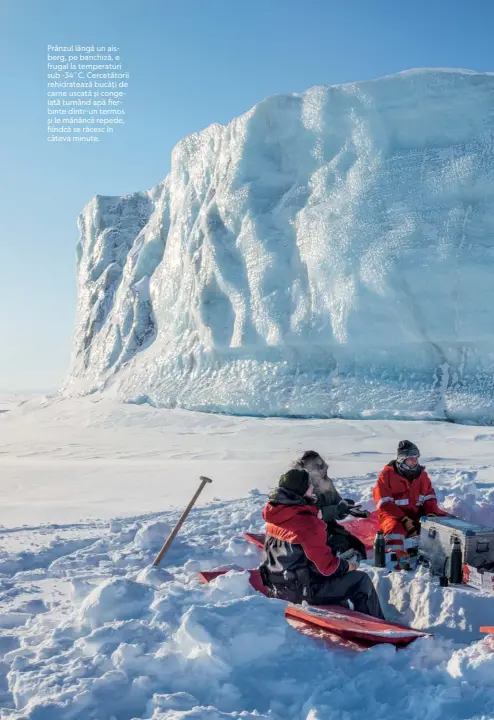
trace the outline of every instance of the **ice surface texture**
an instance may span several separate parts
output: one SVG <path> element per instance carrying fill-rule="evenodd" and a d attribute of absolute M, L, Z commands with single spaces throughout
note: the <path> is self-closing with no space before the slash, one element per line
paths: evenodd
<path fill-rule="evenodd" d="M 173 151 L 170 175 L 153 190 L 119 198 L 95 197 L 80 215 L 81 240 L 77 249 L 79 296 L 72 365 L 64 391 L 85 393 L 104 388 L 129 401 L 235 414 L 358 417 L 420 417 L 494 423 L 494 203 L 494 75 L 451 70 L 420 70 L 342 86 L 314 87 L 302 94 L 271 96 L 226 126 L 214 125 L 181 141 Z"/>

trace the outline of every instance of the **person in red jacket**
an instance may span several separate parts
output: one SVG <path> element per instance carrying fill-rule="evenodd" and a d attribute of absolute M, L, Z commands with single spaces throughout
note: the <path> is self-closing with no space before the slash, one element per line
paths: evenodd
<path fill-rule="evenodd" d="M 260 569 L 262 580 L 272 596 L 299 604 L 304 600 L 313 605 L 340 604 L 378 618 L 384 618 L 377 594 L 370 577 L 365 573 L 357 570 L 357 564 L 335 557 L 327 543 L 327 532 L 326 525 L 315 503 L 316 499 L 309 481 L 309 473 L 304 469 L 291 469 L 280 478 L 278 487 L 272 492 L 263 510 L 263 517 L 267 524 L 263 558 Z"/>
<path fill-rule="evenodd" d="M 385 535 L 386 545 L 394 550 L 405 550 L 405 539 L 417 536 L 420 532 L 420 518 L 426 515 L 448 516 L 448 513 L 438 507 L 437 499 L 429 477 L 424 467 L 419 464 L 420 453 L 418 447 L 409 440 L 403 440 L 398 443 L 397 457 L 382 469 L 372 495 L 377 507 L 379 524 Z"/>

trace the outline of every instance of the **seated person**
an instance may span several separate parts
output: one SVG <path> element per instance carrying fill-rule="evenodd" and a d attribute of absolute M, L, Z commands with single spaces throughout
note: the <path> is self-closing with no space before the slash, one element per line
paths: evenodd
<path fill-rule="evenodd" d="M 366 517 L 370 514 L 350 499 L 343 499 L 335 487 L 333 481 L 327 476 L 328 465 L 318 453 L 312 450 L 306 452 L 294 463 L 294 467 L 307 470 L 310 482 L 313 486 L 317 500 L 316 504 L 321 510 L 323 519 L 327 525 L 327 541 L 333 552 L 339 554 L 348 559 L 355 555 L 357 560 L 366 559 L 366 550 L 364 544 L 337 521 L 345 518 L 350 514 L 356 517 Z"/>
<path fill-rule="evenodd" d="M 278 487 L 272 492 L 263 510 L 263 517 L 267 524 L 262 564 L 260 570 L 262 579 L 271 596 L 295 603 L 307 602 L 315 605 L 338 604 L 349 607 L 349 600 L 355 610 L 383 619 L 380 602 L 370 577 L 365 573 L 357 570 L 355 564 L 335 556 L 327 544 L 326 524 L 320 517 L 320 511 L 314 503 L 314 495 L 307 470 L 291 469 L 280 478 Z"/>
<path fill-rule="evenodd" d="M 439 508 L 434 490 L 429 477 L 424 468 L 418 461 L 420 454 L 418 447 L 409 440 L 401 440 L 398 445 L 396 460 L 391 461 L 381 472 L 373 492 L 373 496 L 377 507 L 379 524 L 385 535 L 386 545 L 389 549 L 403 551 L 405 547 L 405 538 L 415 537 L 420 534 L 420 518 L 427 515 L 446 516 L 450 514 Z"/>

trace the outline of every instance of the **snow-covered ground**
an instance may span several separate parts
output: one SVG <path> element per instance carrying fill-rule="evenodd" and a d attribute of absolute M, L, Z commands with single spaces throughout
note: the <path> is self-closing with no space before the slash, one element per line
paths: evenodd
<path fill-rule="evenodd" d="M 386 645 L 363 652 L 341 650 L 297 633 L 284 619 L 282 603 L 256 595 L 242 574 L 234 573 L 204 587 L 198 580 L 197 571 L 228 563 L 247 568 L 258 564 L 259 552 L 241 538 L 243 531 L 263 528 L 260 513 L 268 489 L 297 454 L 310 447 L 324 454 L 343 494 L 361 499 L 370 507 L 370 489 L 380 468 L 393 457 L 397 441 L 406 437 L 418 443 L 443 504 L 468 518 L 494 524 L 494 432 L 489 428 L 425 422 L 260 419 L 219 416 L 117 404 L 95 395 L 81 400 L 31 400 L 9 403 L 8 412 L 0 414 L 0 718 L 39 720 L 130 720 L 137 717 L 164 720 L 268 717 L 272 720 L 342 720 L 414 718 L 466 720 L 494 719 L 494 647 L 478 633 L 480 624 L 494 624 L 494 599 L 469 590 L 442 589 L 426 573 L 406 574 L 368 569 L 373 575 L 387 615 L 435 633 L 400 652 Z M 149 571 L 149 564 L 196 487 L 201 473 L 213 478 L 159 570 Z"/>
<path fill-rule="evenodd" d="M 21 403 L 27 400 L 32 399 L 33 396 L 23 395 L 18 394 L 12 395 L 4 395 L 0 394 L 0 413 L 3 413 L 15 408 Z"/>

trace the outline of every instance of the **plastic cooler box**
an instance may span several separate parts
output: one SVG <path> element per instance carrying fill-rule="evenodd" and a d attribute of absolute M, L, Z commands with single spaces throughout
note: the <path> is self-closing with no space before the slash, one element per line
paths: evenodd
<path fill-rule="evenodd" d="M 452 517 L 444 517 L 426 516 L 421 519 L 421 528 L 419 546 L 419 554 L 425 556 L 434 572 L 441 574 L 447 574 L 449 570 L 449 560 L 452 551 L 454 538 L 458 538 L 461 544 L 463 564 L 467 564 L 475 568 L 479 568 L 494 561 L 494 528 L 482 526 Z"/>

